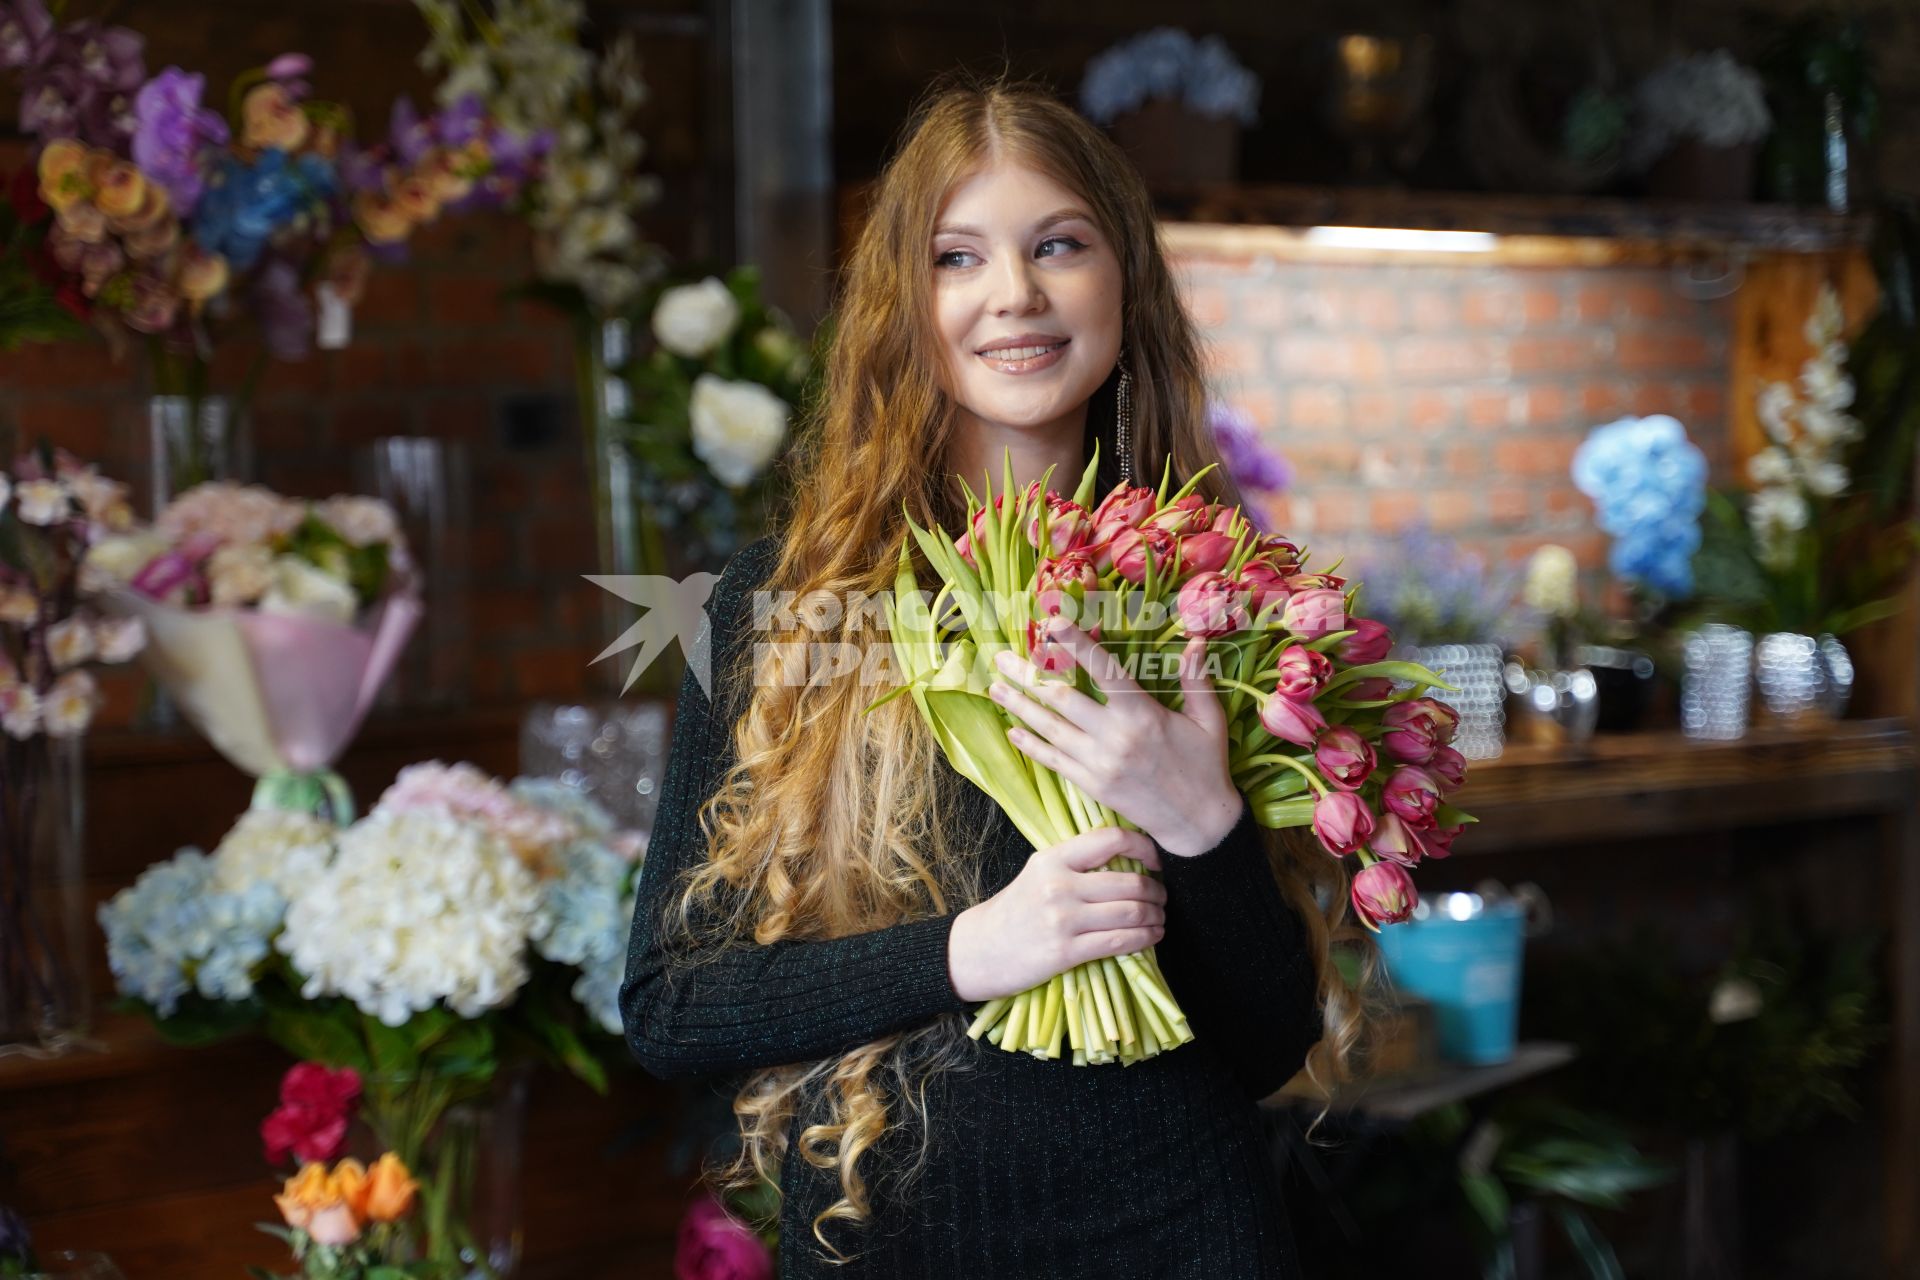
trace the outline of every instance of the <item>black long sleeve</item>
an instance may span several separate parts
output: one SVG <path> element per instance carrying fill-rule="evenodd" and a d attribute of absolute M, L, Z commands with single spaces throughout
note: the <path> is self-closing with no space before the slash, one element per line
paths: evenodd
<path fill-rule="evenodd" d="M 1282 895 L 1265 853 L 1262 831 L 1244 800 L 1238 822 L 1214 848 L 1192 857 L 1161 852 L 1162 880 L 1168 891 L 1166 935 L 1157 952 L 1169 985 L 1197 1036 L 1213 1040 L 1249 1099 L 1265 1099 L 1292 1077 L 1323 1030 L 1314 970 L 1302 921 Z"/>
<path fill-rule="evenodd" d="M 955 912 L 842 938 L 738 946 L 700 954 L 696 963 L 669 965 L 660 945 L 661 913 L 677 899 L 679 874 L 706 853 L 697 813 L 733 762 L 732 728 L 746 698 L 726 681 L 737 646 L 751 643 L 747 625 L 751 595 L 771 568 L 773 541 L 770 536 L 744 548 L 727 563 L 706 610 L 715 697 L 709 700 L 689 667 L 680 691 L 662 795 L 641 876 L 620 1003 L 629 1048 L 649 1073 L 664 1079 L 825 1058 L 944 1013 L 969 1008 L 951 987 L 946 953 Z"/>

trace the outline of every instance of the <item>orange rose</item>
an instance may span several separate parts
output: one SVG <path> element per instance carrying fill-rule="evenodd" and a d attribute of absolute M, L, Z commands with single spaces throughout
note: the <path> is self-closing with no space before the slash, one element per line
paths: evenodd
<path fill-rule="evenodd" d="M 189 301 L 197 306 L 217 295 L 226 288 L 230 275 L 227 261 L 220 255 L 211 253 L 197 246 L 190 246 L 182 256 L 177 283 L 182 293 Z"/>
<path fill-rule="evenodd" d="M 281 85 L 269 82 L 255 87 L 246 94 L 242 107 L 242 145 L 254 148 L 276 147 L 289 152 L 299 149 L 308 139 L 311 129 L 309 120 L 298 104 L 291 99 Z"/>
<path fill-rule="evenodd" d="M 275 1202 L 288 1226 L 298 1230 L 306 1230 L 316 1213 L 336 1202 L 330 1190 L 328 1171 L 323 1163 L 310 1162 L 303 1165 L 298 1173 L 286 1180 L 281 1194 L 275 1196 Z"/>
<path fill-rule="evenodd" d="M 362 192 L 355 197 L 353 204 L 354 218 L 372 244 L 394 244 L 406 239 L 412 228 L 412 220 L 393 202 L 374 192 Z"/>
<path fill-rule="evenodd" d="M 339 1161 L 328 1179 L 327 1187 L 331 1197 L 347 1206 L 356 1217 L 363 1217 L 362 1204 L 368 1181 L 368 1173 L 366 1168 L 358 1159 L 346 1158 Z"/>
<path fill-rule="evenodd" d="M 132 164 L 118 163 L 107 167 L 101 174 L 96 201 L 104 213 L 115 219 L 127 219 L 140 212 L 146 201 L 148 185 L 144 175 Z"/>
<path fill-rule="evenodd" d="M 387 1152 L 376 1161 L 367 1178 L 362 1210 L 366 1219 L 377 1222 L 395 1221 L 403 1217 L 411 1210 L 418 1187 L 404 1163 L 392 1152 Z"/>
<path fill-rule="evenodd" d="M 70 138 L 49 142 L 40 155 L 38 168 L 40 198 L 55 212 L 61 212 L 87 198 L 88 190 L 83 174 L 87 149 Z"/>

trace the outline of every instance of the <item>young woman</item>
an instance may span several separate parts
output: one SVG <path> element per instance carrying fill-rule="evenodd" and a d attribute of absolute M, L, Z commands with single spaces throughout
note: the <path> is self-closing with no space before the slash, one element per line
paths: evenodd
<path fill-rule="evenodd" d="M 782 535 L 762 538 L 729 561 L 710 603 L 711 698 L 691 672 L 683 685 L 663 795 L 641 883 L 621 1004 L 630 1048 L 656 1077 L 736 1072 L 741 1151 L 721 1182 L 780 1184 L 781 1276 L 1287 1278 L 1299 1269 L 1256 1107 L 1310 1058 L 1317 1078 L 1338 1078 L 1360 1016 L 1326 951 L 1348 901 L 1339 862 L 1259 828 L 1229 780 L 1224 717 L 1201 665 L 1205 642 L 1189 645 L 1182 712 L 1146 697 L 1075 627 L 1062 640 L 1109 698 L 1036 683 L 1026 663 L 1004 666 L 995 697 L 1025 725 L 1012 740 L 1142 829 L 1104 828 L 1035 852 L 991 801 L 948 766 L 907 698 L 862 714 L 885 687 L 808 670 L 808 644 L 878 645 L 872 611 L 784 613 L 751 609 L 756 589 L 844 601 L 891 590 L 905 520 L 963 528 L 959 477 L 999 476 L 1004 449 L 1023 487 L 1053 465 L 1052 489 L 1071 494 L 1098 439 L 1100 488 L 1157 481 L 1170 457 L 1175 485 L 1218 457 L 1207 430 L 1196 336 L 1159 247 L 1147 192 L 1122 151 L 1045 91 L 1005 84 L 947 89 L 924 102 L 882 178 L 845 275 L 822 396 L 795 455 L 795 509 Z M 1083 961 L 1153 945 L 1196 1039 L 1128 1067 L 1040 1059 L 964 1035 L 973 1009 Z M 1199 482 L 1210 500 L 1240 501 L 1221 468 Z M 1116 854 L 1138 858 L 1159 877 L 1101 870 Z"/>

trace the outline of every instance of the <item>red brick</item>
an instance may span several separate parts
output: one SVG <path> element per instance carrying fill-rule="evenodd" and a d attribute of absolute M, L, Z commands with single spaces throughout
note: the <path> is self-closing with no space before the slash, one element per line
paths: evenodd
<path fill-rule="evenodd" d="M 1385 332 L 1398 327 L 1401 321 L 1401 309 L 1399 297 L 1393 290 L 1382 287 L 1366 287 L 1352 290 L 1349 297 L 1352 324 L 1357 328 L 1375 332 Z"/>
<path fill-rule="evenodd" d="M 1681 410 L 1682 406 L 1677 403 L 1672 390 L 1672 385 L 1654 382 L 1644 382 L 1633 385 L 1629 393 L 1628 403 L 1629 411 L 1634 415 L 1672 414 Z"/>
<path fill-rule="evenodd" d="M 1409 392 L 1406 397 L 1405 424 L 1412 431 L 1428 434 L 1439 432 L 1456 423 L 1460 415 L 1458 405 L 1459 393 L 1452 389 L 1423 389 Z"/>
<path fill-rule="evenodd" d="M 1531 515 L 1530 490 L 1518 487 L 1505 486 L 1489 489 L 1487 497 L 1489 520 L 1497 526 L 1512 527 L 1526 525 Z"/>
<path fill-rule="evenodd" d="M 1584 521 L 1592 515 L 1592 508 L 1588 499 L 1576 489 L 1549 489 L 1544 496 L 1545 513 L 1551 522 L 1562 525 L 1574 521 Z"/>
<path fill-rule="evenodd" d="M 1484 343 L 1462 338 L 1432 337 L 1401 338 L 1395 345 L 1394 358 L 1395 371 L 1402 377 L 1460 378 L 1486 375 L 1491 370 L 1490 352 Z"/>
<path fill-rule="evenodd" d="M 531 522 L 528 545 L 534 563 L 542 574 L 574 575 L 597 572 L 597 549 L 590 510 L 583 509 L 567 517 L 537 519 Z"/>
<path fill-rule="evenodd" d="M 1666 287 L 1649 283 L 1630 283 L 1620 287 L 1619 296 L 1626 314 L 1638 319 L 1657 319 L 1669 314 L 1672 295 Z"/>
<path fill-rule="evenodd" d="M 379 342 L 363 339 L 343 349 L 323 353 L 321 357 L 327 364 L 329 389 L 336 392 L 371 391 L 383 390 L 389 385 L 388 350 Z"/>
<path fill-rule="evenodd" d="M 1428 520 L 1434 529 L 1444 531 L 1457 531 L 1472 524 L 1477 514 L 1477 504 L 1473 493 L 1462 490 L 1433 490 L 1426 494 L 1424 505 Z"/>
<path fill-rule="evenodd" d="M 1381 344 L 1373 338 L 1302 336 L 1282 336 L 1272 345 L 1276 365 L 1284 375 L 1360 381 L 1378 381 L 1386 376 L 1386 360 Z"/>
<path fill-rule="evenodd" d="M 1318 479 L 1351 476 L 1357 471 L 1360 449 L 1351 441 L 1335 438 L 1326 440 L 1317 439 L 1293 443 L 1286 449 L 1285 455 L 1298 473 Z"/>
<path fill-rule="evenodd" d="M 371 274 L 361 298 L 354 308 L 355 327 L 381 328 L 410 327 L 419 323 L 422 313 L 422 282 L 420 274 L 412 268 L 377 270 Z"/>
<path fill-rule="evenodd" d="M 552 343 L 536 339 L 492 337 L 452 341 L 443 344 L 433 351 L 432 366 L 436 381 L 458 385 L 546 385 L 557 381 L 559 366 L 556 348 Z"/>
<path fill-rule="evenodd" d="M 491 636 L 510 636 L 538 631 L 545 619 L 546 612 L 538 589 L 529 587 L 478 587 L 470 592 L 471 621 L 477 630 Z"/>
<path fill-rule="evenodd" d="M 1581 411 L 1584 416 L 1597 422 L 1618 415 L 1627 399 L 1621 388 L 1613 383 L 1601 382 L 1590 382 L 1583 385 L 1581 391 Z"/>
<path fill-rule="evenodd" d="M 1474 387 L 1467 391 L 1465 414 L 1469 426 L 1478 429 L 1494 429 L 1507 425 L 1514 415 L 1514 394 L 1503 387 Z"/>
<path fill-rule="evenodd" d="M 1451 476 L 1478 477 L 1484 475 L 1488 466 L 1485 449 L 1473 444 L 1453 444 L 1446 448 L 1444 454 L 1445 470 Z"/>
<path fill-rule="evenodd" d="M 1494 465 L 1499 474 L 1511 476 L 1565 476 L 1578 441 L 1569 438 L 1530 436 L 1501 440 L 1494 445 Z"/>
<path fill-rule="evenodd" d="M 335 407 L 332 414 L 330 437 L 338 446 L 351 447 L 370 442 L 378 437 L 416 434 L 412 404 L 402 401 L 383 400 L 379 401 L 364 401 Z"/>
<path fill-rule="evenodd" d="M 1225 327 L 1228 316 L 1228 299 L 1226 289 L 1219 285 L 1210 284 L 1191 286 L 1184 291 L 1184 299 L 1189 313 L 1195 324 L 1204 329 L 1217 329 Z"/>
<path fill-rule="evenodd" d="M 1695 334 L 1682 333 L 1673 334 L 1621 333 L 1615 337 L 1615 359 L 1621 370 L 1642 371 L 1653 369 L 1699 368 L 1707 366 L 1711 359 L 1711 351 L 1705 339 Z"/>
<path fill-rule="evenodd" d="M 1443 291 L 1428 289 L 1414 292 L 1406 300 L 1407 319 L 1411 327 L 1418 330 L 1433 332 L 1452 330 L 1460 324 L 1460 312 L 1452 294 Z"/>
<path fill-rule="evenodd" d="M 1288 408 L 1288 426 L 1294 430 L 1313 431 L 1341 430 L 1348 422 L 1345 394 L 1339 387 L 1323 386 L 1308 386 L 1294 389 L 1289 395 Z"/>
<path fill-rule="evenodd" d="M 1726 411 L 1726 397 L 1724 389 L 1719 385 L 1704 384 L 1690 387 L 1685 391 L 1684 402 L 1690 424 L 1718 422 L 1724 419 Z"/>
<path fill-rule="evenodd" d="M 1261 284 L 1250 287 L 1237 296 L 1238 317 L 1243 327 L 1265 330 L 1279 330 L 1290 322 L 1291 315 L 1286 291 L 1270 284 Z"/>
<path fill-rule="evenodd" d="M 1521 299 L 1522 320 L 1529 326 L 1548 325 L 1558 322 L 1562 314 L 1563 306 L 1560 294 L 1555 290 L 1543 288 L 1533 288 L 1525 291 Z"/>
<path fill-rule="evenodd" d="M 1304 514 L 1303 526 L 1316 533 L 1345 533 L 1365 527 L 1369 506 L 1361 491 L 1341 488 L 1324 488 L 1303 499 L 1303 505 L 1310 502 L 1310 511 Z"/>
<path fill-rule="evenodd" d="M 1271 390 L 1264 388 L 1241 389 L 1229 398 L 1231 405 L 1235 408 L 1257 427 L 1266 430 L 1280 428 L 1283 420 L 1278 398 Z"/>
<path fill-rule="evenodd" d="M 1345 317 L 1344 296 L 1338 288 L 1315 287 L 1297 290 L 1291 298 L 1291 324 L 1300 328 L 1336 329 L 1344 326 Z"/>
<path fill-rule="evenodd" d="M 90 342 L 70 342 L 26 347 L 15 353 L 0 355 L 0 390 L 63 389 L 81 386 L 108 387 L 116 385 L 134 386 L 138 384 L 138 365 L 131 358 L 116 365 L 106 347 Z"/>
<path fill-rule="evenodd" d="M 64 448 L 97 465 L 109 453 L 114 432 L 114 413 L 107 403 L 83 401 L 74 396 L 48 396 L 22 400 L 11 413 L 21 447 L 32 448 L 43 438 L 56 447 Z M 130 404 L 127 412 L 138 412 Z"/>
<path fill-rule="evenodd" d="M 1368 525 L 1382 531 L 1391 531 L 1413 523 L 1426 514 L 1424 501 L 1425 495 L 1419 490 L 1393 488 L 1371 490 L 1368 503 Z"/>
<path fill-rule="evenodd" d="M 595 654 L 574 646 L 560 645 L 544 645 L 516 649 L 509 658 L 513 691 L 520 698 L 562 698 L 575 696 L 588 687 L 594 677 L 589 662 Z"/>
<path fill-rule="evenodd" d="M 1538 336 L 1527 335 L 1513 338 L 1508 348 L 1508 360 L 1513 375 L 1520 376 L 1542 373 L 1581 372 L 1592 366 L 1596 353 L 1594 340 L 1587 336 Z"/>
<path fill-rule="evenodd" d="M 1530 426 L 1552 425 L 1560 422 L 1567 416 L 1569 409 L 1569 399 L 1564 388 L 1557 384 L 1533 384 L 1524 394 L 1524 422 Z"/>
<path fill-rule="evenodd" d="M 1264 371 L 1260 345 L 1251 338 L 1215 335 L 1205 336 L 1202 344 L 1207 368 L 1212 373 L 1231 376 L 1247 376 L 1258 375 Z"/>
<path fill-rule="evenodd" d="M 430 277 L 427 282 L 429 319 L 436 324 L 456 328 L 492 327 L 501 324 L 506 318 L 505 302 L 502 295 L 505 285 L 501 280 L 480 276 L 447 275 Z"/>
<path fill-rule="evenodd" d="M 424 407 L 425 433 L 437 438 L 479 444 L 489 439 L 491 423 L 491 403 L 485 395 L 474 393 L 452 393 L 429 400 Z"/>
<path fill-rule="evenodd" d="M 1397 427 L 1398 413 L 1395 395 L 1389 391 L 1363 389 L 1352 391 L 1350 398 L 1350 422 L 1356 433 L 1375 434 L 1389 432 Z"/>
<path fill-rule="evenodd" d="M 1603 323 L 1609 321 L 1623 305 L 1618 287 L 1610 283 L 1599 283 L 1581 287 L 1576 295 L 1574 311 L 1576 319 L 1583 323 Z"/>
<path fill-rule="evenodd" d="M 1494 286 L 1469 288 L 1461 297 L 1461 320 L 1467 326 L 1473 328 L 1506 328 L 1517 324 L 1522 315 L 1521 298 L 1516 290 Z"/>

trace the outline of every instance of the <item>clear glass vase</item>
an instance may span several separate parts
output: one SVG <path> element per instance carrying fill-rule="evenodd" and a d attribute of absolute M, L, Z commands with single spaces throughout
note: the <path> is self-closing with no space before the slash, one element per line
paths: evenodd
<path fill-rule="evenodd" d="M 87 962 L 91 946 L 84 880 L 84 756 L 82 736 L 51 737 L 43 734 L 26 739 L 0 738 L 4 764 L 0 769 L 0 1055 L 54 1056 L 84 1043 L 91 1022 Z"/>
<path fill-rule="evenodd" d="M 158 394 L 148 398 L 146 409 L 146 436 L 149 512 L 156 515 L 174 497 L 198 484 L 215 480 L 245 482 L 252 477 L 251 439 L 244 414 L 232 398 L 220 395 Z"/>
<path fill-rule="evenodd" d="M 523 1244 L 521 1190 L 526 1106 L 531 1067 L 520 1064 L 472 1073 L 420 1072 L 370 1073 L 362 1079 L 361 1123 L 349 1138 L 349 1152 L 368 1165 L 389 1150 L 400 1158 L 419 1185 L 413 1210 L 400 1224 L 389 1263 L 429 1262 L 451 1280 L 508 1280 L 517 1273 Z"/>
<path fill-rule="evenodd" d="M 520 769 L 526 776 L 554 778 L 599 802 L 621 827 L 649 835 L 657 809 L 665 773 L 672 715 L 665 701 L 651 699 L 575 704 L 540 702 L 531 707 L 521 722 Z"/>
<path fill-rule="evenodd" d="M 463 703 L 469 692 L 471 637 L 468 602 L 473 582 L 469 551 L 472 538 L 471 469 L 465 444 L 431 437 L 381 436 L 355 451 L 354 480 L 357 492 L 381 498 L 392 506 L 400 522 L 420 578 L 424 614 L 419 637 L 404 650 L 392 676 L 383 687 L 377 704 L 386 709 L 439 707 Z"/>
<path fill-rule="evenodd" d="M 1705 740 L 1732 740 L 1744 737 L 1749 726 L 1752 673 L 1753 636 L 1748 631 L 1728 624 L 1708 623 L 1689 633 L 1683 642 L 1684 668 L 1681 692 L 1682 733 L 1687 737 Z"/>

